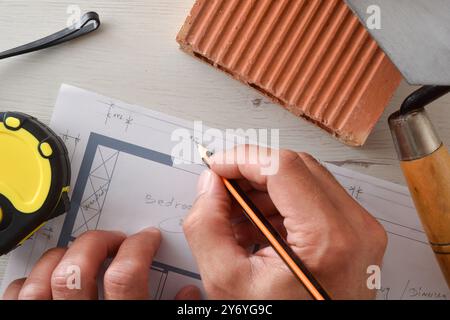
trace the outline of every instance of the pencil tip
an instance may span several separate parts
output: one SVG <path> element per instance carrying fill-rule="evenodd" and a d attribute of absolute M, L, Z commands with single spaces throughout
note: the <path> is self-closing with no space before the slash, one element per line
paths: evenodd
<path fill-rule="evenodd" d="M 208 161 L 212 154 L 207 148 L 202 145 L 198 143 L 197 144 L 197 148 L 199 153 L 202 160 L 208 167 L 209 169 L 209 165 Z"/>

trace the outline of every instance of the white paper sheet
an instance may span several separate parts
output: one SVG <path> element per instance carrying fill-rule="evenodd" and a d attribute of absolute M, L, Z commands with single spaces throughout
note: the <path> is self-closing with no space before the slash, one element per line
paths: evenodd
<path fill-rule="evenodd" d="M 51 125 L 66 143 L 72 162 L 72 209 L 67 215 L 53 220 L 22 247 L 10 254 L 9 264 L 2 285 L 2 293 L 10 281 L 27 275 L 36 261 L 46 249 L 59 245 L 68 245 L 82 232 L 93 229 L 122 230 L 129 234 L 151 225 L 162 229 L 163 242 L 151 270 L 151 296 L 157 299 L 172 299 L 180 288 L 187 284 L 201 285 L 196 265 L 182 232 L 181 223 L 195 196 L 195 187 L 198 175 L 204 168 L 198 164 L 174 165 L 171 156 L 171 151 L 176 142 L 171 141 L 170 137 L 173 130 L 180 127 L 192 130 L 193 123 L 136 106 L 131 105 L 70 86 L 63 85 L 58 98 Z M 406 188 L 331 165 L 327 165 L 344 187 L 383 224 L 389 234 L 389 243 L 382 270 L 382 288 L 378 293 L 378 299 L 448 299 L 449 292 L 426 238 Z"/>

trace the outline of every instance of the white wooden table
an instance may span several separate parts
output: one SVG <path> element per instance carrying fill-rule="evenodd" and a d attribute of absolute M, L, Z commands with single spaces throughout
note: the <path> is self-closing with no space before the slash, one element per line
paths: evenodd
<path fill-rule="evenodd" d="M 32 0 L 1 0 L 0 5 L 0 51 L 24 44 L 64 28 L 69 16 L 66 11 L 69 5 L 78 4 L 83 11 L 97 11 L 102 19 L 102 28 L 92 35 L 55 48 L 11 59 L 0 61 L 0 110 L 19 111 L 34 115 L 45 122 L 49 122 L 61 83 L 67 83 L 122 100 L 147 107 L 189 120 L 203 120 L 210 126 L 221 128 L 280 128 L 281 147 L 309 152 L 318 158 L 387 180 L 404 184 L 387 125 L 387 118 L 414 88 L 403 83 L 364 148 L 357 149 L 345 146 L 309 123 L 295 117 L 280 107 L 269 102 L 257 92 L 181 52 L 175 39 L 177 33 L 195 0 Z M 430 114 L 444 141 L 450 143 L 450 96 L 435 103 L 429 110 Z M 3 257 L 0 261 L 0 281 L 6 261 Z"/>

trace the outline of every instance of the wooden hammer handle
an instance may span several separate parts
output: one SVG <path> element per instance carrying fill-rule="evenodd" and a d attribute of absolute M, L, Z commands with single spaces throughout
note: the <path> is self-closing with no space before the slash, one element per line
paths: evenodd
<path fill-rule="evenodd" d="M 432 248 L 435 254 L 450 289 L 450 157 L 446 146 L 441 146 L 438 150 L 431 154 L 418 160 L 408 161 L 402 161 L 401 166 L 405 176 L 416 207 Z"/>

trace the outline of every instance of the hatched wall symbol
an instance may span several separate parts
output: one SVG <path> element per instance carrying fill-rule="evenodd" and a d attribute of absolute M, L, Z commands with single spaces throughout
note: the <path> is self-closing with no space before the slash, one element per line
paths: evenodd
<path fill-rule="evenodd" d="M 116 150 L 101 146 L 98 146 L 92 167 L 80 207 L 75 226 L 71 235 L 75 237 L 88 230 L 96 230 L 98 226 L 107 195 L 112 179 L 120 152 Z"/>

